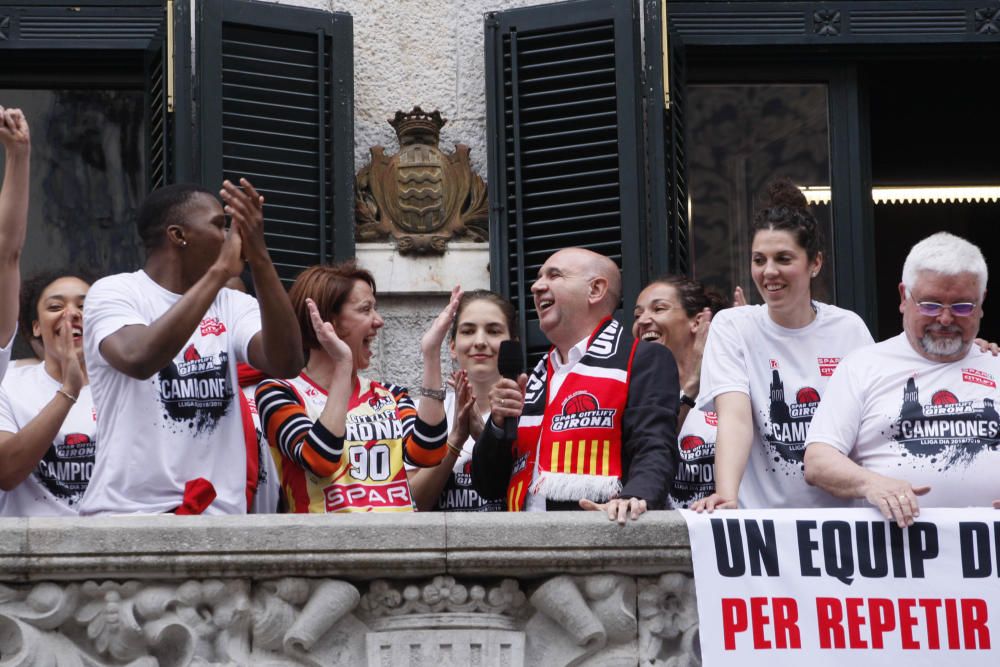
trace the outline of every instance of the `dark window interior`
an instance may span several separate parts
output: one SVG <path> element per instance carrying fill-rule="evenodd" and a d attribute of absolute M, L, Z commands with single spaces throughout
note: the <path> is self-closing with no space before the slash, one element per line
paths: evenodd
<path fill-rule="evenodd" d="M 43 270 L 60 270 L 95 277 L 137 268 L 144 257 L 134 226 L 134 210 L 145 195 L 144 90 L 141 53 L 127 56 L 96 51 L 26 52 L 4 51 L 4 67 L 0 79 L 0 103 L 25 110 L 32 133 L 31 195 L 27 237 L 22 260 L 22 275 L 27 278 Z M 18 339 L 14 352 L 15 359 L 31 355 L 28 345 Z M 0 180 L 5 167 L 0 159 Z"/>
<path fill-rule="evenodd" d="M 995 131 L 996 110 L 991 101 L 999 58 L 984 58 L 971 60 L 888 62 L 867 68 L 865 79 L 870 103 L 872 174 L 874 186 L 907 185 L 1000 185 L 1000 134 Z M 910 247 L 921 238 L 943 229 L 966 238 L 981 247 L 989 266 L 1000 266 L 1000 247 L 997 242 L 1000 219 L 1000 201 L 879 204 L 874 207 L 878 308 L 877 336 L 880 340 L 901 331 L 898 290 L 903 261 Z M 989 307 L 997 300 L 988 298 L 980 334 L 994 341 L 1000 334 L 1000 309 Z"/>

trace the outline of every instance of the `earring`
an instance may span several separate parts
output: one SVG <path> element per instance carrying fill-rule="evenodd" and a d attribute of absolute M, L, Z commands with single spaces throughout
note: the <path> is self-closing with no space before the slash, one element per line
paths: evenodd
<path fill-rule="evenodd" d="M 181 247 L 185 247 L 186 248 L 188 244 L 186 240 L 182 240 L 181 245 Z M 815 274 L 814 275 L 815 277 Z"/>
<path fill-rule="evenodd" d="M 815 278 L 817 276 L 817 272 L 812 272 L 811 275 L 812 278 Z"/>

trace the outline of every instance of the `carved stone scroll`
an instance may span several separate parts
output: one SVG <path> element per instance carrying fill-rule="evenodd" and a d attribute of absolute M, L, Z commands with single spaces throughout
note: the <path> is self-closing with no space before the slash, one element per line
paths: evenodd
<path fill-rule="evenodd" d="M 617 666 L 694 667 L 700 664 L 697 642 L 697 618 L 692 577 L 678 573 L 637 580 L 621 574 L 562 575 L 523 584 L 514 579 L 460 580 L 444 574 L 422 582 L 375 580 L 361 586 L 335 579 L 286 578 L 252 583 L 247 580 L 191 580 L 182 582 L 96 581 L 0 586 L 0 666 L 5 667 L 69 666 L 204 667 L 217 665 L 344 666 L 418 665 L 451 666 L 528 665 L 602 667 Z"/>

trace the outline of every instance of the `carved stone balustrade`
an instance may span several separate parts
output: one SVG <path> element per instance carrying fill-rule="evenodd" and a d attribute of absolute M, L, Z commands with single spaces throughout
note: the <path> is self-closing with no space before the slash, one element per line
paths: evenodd
<path fill-rule="evenodd" d="M 468 666 L 698 666 L 697 618 L 687 529 L 675 512 L 651 512 L 635 524 L 619 527 L 597 513 L 539 514 L 417 514 L 409 516 L 368 516 L 128 517 L 77 519 L 0 519 L 0 667 L 193 666 L 223 665 Z"/>

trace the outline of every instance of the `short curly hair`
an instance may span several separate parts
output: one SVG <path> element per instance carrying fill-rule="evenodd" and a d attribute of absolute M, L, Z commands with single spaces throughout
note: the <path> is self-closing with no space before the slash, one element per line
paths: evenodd
<path fill-rule="evenodd" d="M 49 285 L 62 278 L 76 278 L 90 285 L 93 281 L 93 277 L 84 272 L 60 270 L 45 270 L 34 274 L 22 283 L 19 302 L 19 314 L 18 329 L 24 341 L 30 345 L 38 338 L 33 333 L 33 324 L 38 318 L 38 305 L 42 294 Z"/>
<path fill-rule="evenodd" d="M 188 183 L 166 185 L 155 190 L 144 199 L 136 215 L 137 230 L 147 252 L 163 245 L 165 231 L 167 227 L 180 221 L 180 217 L 185 207 L 195 195 L 203 194 L 215 199 L 217 194 L 200 185 Z"/>

